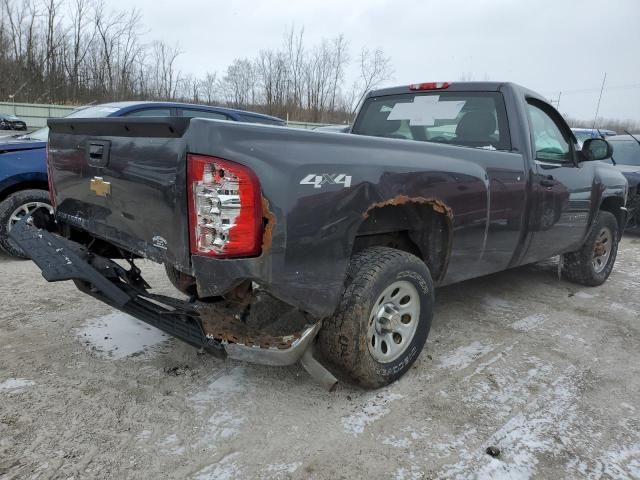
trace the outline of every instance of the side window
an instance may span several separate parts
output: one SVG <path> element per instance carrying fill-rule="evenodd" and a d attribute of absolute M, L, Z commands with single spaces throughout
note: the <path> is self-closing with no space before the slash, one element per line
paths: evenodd
<path fill-rule="evenodd" d="M 229 117 L 221 113 L 210 111 L 197 110 L 189 109 L 180 109 L 179 111 L 181 116 L 191 118 L 203 118 L 212 119 L 229 120 Z"/>
<path fill-rule="evenodd" d="M 565 161 L 570 160 L 571 156 L 570 144 L 563 134 L 561 128 L 553 118 L 540 107 L 532 103 L 528 103 L 528 109 L 533 136 L 536 159 L 552 161 Z"/>
<path fill-rule="evenodd" d="M 136 110 L 132 112 L 126 114 L 123 116 L 130 117 L 167 117 L 171 116 L 170 108 L 150 108 L 146 109 Z"/>

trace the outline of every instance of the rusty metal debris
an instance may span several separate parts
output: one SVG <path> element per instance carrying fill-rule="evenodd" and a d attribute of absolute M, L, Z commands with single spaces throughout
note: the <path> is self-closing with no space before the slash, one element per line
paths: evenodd
<path fill-rule="evenodd" d="M 293 321 L 276 332 L 265 328 L 261 325 L 247 320 L 254 303 L 249 301 L 233 305 L 227 302 L 209 304 L 201 303 L 196 304 L 195 308 L 199 315 L 204 332 L 207 338 L 221 342 L 266 348 L 288 349 L 304 332 L 308 325 L 302 316 L 299 322 Z"/>

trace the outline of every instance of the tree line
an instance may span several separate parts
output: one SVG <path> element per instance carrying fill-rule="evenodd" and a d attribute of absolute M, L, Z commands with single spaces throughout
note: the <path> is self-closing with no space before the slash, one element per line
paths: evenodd
<path fill-rule="evenodd" d="M 146 42 L 143 33 L 144 26 L 141 13 L 136 9 L 121 11 L 110 9 L 104 0 L 0 0 L 0 100 L 37 103 L 78 104 L 124 100 L 171 100 L 227 106 L 252 110 L 301 121 L 334 122 L 348 121 L 362 94 L 392 77 L 391 59 L 380 49 L 363 48 L 354 55 L 345 36 L 341 34 L 310 45 L 305 41 L 304 28 L 290 28 L 285 34 L 280 48 L 260 50 L 254 58 L 238 58 L 222 72 L 210 72 L 200 77 L 180 70 L 176 64 L 181 52 L 179 45 L 171 45 L 159 40 Z M 347 69 L 358 70 L 354 81 L 347 81 Z"/>

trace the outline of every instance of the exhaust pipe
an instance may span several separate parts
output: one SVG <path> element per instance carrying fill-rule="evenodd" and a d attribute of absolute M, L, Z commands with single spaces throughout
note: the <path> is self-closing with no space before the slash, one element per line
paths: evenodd
<path fill-rule="evenodd" d="M 310 344 L 300 360 L 302 367 L 308 372 L 311 377 L 319 383 L 327 390 L 330 392 L 334 391 L 338 382 L 337 378 L 328 370 L 313 356 L 314 348 L 313 344 Z"/>

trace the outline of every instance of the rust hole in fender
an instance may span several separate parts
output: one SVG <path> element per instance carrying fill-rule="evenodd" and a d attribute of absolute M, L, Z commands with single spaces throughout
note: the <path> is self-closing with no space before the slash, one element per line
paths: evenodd
<path fill-rule="evenodd" d="M 411 197 L 404 195 L 398 195 L 390 199 L 372 204 L 363 214 L 364 219 L 368 218 L 371 211 L 375 209 L 390 206 L 398 206 L 410 204 L 419 204 L 430 205 L 435 212 L 446 215 L 451 221 L 453 218 L 453 213 L 450 207 L 441 201 L 433 198 L 419 197 Z"/>

